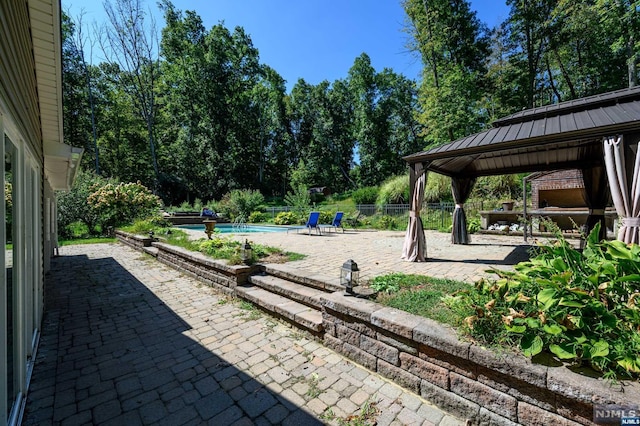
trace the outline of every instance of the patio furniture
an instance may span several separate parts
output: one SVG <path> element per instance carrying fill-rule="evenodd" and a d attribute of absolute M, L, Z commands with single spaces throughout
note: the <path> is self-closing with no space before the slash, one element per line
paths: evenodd
<path fill-rule="evenodd" d="M 321 233 L 321 228 L 319 223 L 319 219 L 320 213 L 318 212 L 311 212 L 307 221 L 305 225 L 303 226 L 291 227 L 287 230 L 287 234 L 291 230 L 295 229 L 297 233 L 300 229 L 308 229 L 309 236 L 311 234 L 311 229 L 315 229 L 319 236 Z"/>
<path fill-rule="evenodd" d="M 334 217 L 331 223 L 332 224 L 326 224 L 320 225 L 322 230 L 329 229 L 333 229 L 337 232 L 337 228 L 341 228 L 343 233 L 345 232 L 344 228 L 342 224 L 343 212 L 337 212 Z"/>

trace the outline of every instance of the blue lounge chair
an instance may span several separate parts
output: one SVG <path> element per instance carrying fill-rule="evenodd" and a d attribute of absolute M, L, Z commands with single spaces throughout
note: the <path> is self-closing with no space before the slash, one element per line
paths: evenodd
<path fill-rule="evenodd" d="M 334 217 L 330 225 L 321 225 L 323 229 L 333 229 L 337 232 L 337 228 L 341 228 L 343 233 L 345 232 L 344 228 L 342 224 L 342 220 L 344 213 L 342 212 L 337 212 Z"/>
<path fill-rule="evenodd" d="M 319 223 L 319 219 L 320 213 L 318 212 L 311 212 L 305 226 L 308 230 L 310 236 L 311 232 L 311 228 L 315 229 L 318 234 L 321 234 L 321 229 Z"/>
<path fill-rule="evenodd" d="M 307 221 L 304 226 L 292 226 L 287 228 L 287 232 L 295 230 L 297 234 L 301 230 L 307 229 L 310 235 L 313 228 L 319 234 L 323 233 L 321 227 L 323 226 L 319 224 L 319 220 L 320 212 L 311 212 Z"/>

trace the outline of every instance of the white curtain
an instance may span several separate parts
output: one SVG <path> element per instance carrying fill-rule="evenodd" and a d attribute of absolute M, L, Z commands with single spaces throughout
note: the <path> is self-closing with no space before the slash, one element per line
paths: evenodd
<path fill-rule="evenodd" d="M 604 138 L 604 156 L 606 169 L 613 202 L 617 212 L 622 221 L 618 234 L 618 239 L 626 243 L 640 243 L 640 155 L 636 154 L 633 160 L 633 174 L 627 173 L 627 163 L 625 157 L 625 148 L 622 136 L 612 136 Z"/>
<path fill-rule="evenodd" d="M 426 242 L 422 222 L 420 216 L 420 212 L 424 199 L 424 194 L 426 182 L 426 172 L 424 172 L 417 178 L 412 196 L 410 213 L 408 225 L 403 245 L 403 249 L 401 258 L 407 261 L 414 262 L 422 262 L 426 261 Z"/>

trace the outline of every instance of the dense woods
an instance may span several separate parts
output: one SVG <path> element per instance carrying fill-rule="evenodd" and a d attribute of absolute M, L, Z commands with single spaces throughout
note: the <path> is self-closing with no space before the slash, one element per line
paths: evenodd
<path fill-rule="evenodd" d="M 218 199 L 233 189 L 255 189 L 267 196 L 282 196 L 300 185 L 329 187 L 334 193 L 375 185 L 406 170 L 402 156 L 488 128 L 494 119 L 523 109 L 564 101 L 637 84 L 640 49 L 640 16 L 636 2 L 620 0 L 507 0 L 510 11 L 508 19 L 493 29 L 480 22 L 466 0 L 405 0 L 403 4 L 412 49 L 422 58 L 423 74 L 417 82 L 389 69 L 375 70 L 366 52 L 357 57 L 343 79 L 312 85 L 300 78 L 288 93 L 279 72 L 260 61 L 259 53 L 242 27 L 230 29 L 221 24 L 206 29 L 197 11 L 179 11 L 167 0 L 160 2 L 164 20 L 157 28 L 140 0 L 112 0 L 107 6 L 108 21 L 90 37 L 80 18 L 63 16 L 64 118 L 66 143 L 85 148 L 83 168 L 124 181 L 140 181 L 170 205 L 185 201 Z M 89 65 L 86 51 L 97 43 L 105 54 L 105 61 Z"/>

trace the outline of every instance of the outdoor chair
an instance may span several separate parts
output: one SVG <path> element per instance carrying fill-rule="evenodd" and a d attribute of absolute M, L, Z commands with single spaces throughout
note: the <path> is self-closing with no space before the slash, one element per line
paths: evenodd
<path fill-rule="evenodd" d="M 310 236 L 312 229 L 315 229 L 318 234 L 321 234 L 321 230 L 319 222 L 319 218 L 320 214 L 319 212 L 311 212 L 307 221 L 304 226 L 290 227 L 287 231 L 295 229 L 297 233 L 300 229 L 307 229 Z"/>
<path fill-rule="evenodd" d="M 321 229 L 319 223 L 319 219 L 320 213 L 318 212 L 311 212 L 305 226 L 308 230 L 309 236 L 311 233 L 311 229 L 315 229 L 318 234 L 321 234 Z"/>
<path fill-rule="evenodd" d="M 343 214 L 345 213 L 341 212 L 337 212 L 334 217 L 331 223 L 332 224 L 329 224 L 321 225 L 322 229 L 333 229 L 337 232 L 337 228 L 341 228 L 343 233 L 345 232 L 344 228 L 342 224 Z"/>

